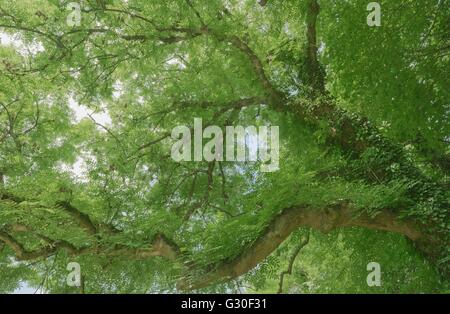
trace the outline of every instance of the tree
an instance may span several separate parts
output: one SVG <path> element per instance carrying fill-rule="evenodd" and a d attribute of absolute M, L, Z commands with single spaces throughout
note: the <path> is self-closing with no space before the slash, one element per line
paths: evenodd
<path fill-rule="evenodd" d="M 408 250 L 411 245 L 433 265 L 424 276 L 438 269 L 443 279 L 448 277 L 449 203 L 448 80 L 448 12 L 442 9 L 443 1 L 382 2 L 382 26 L 370 28 L 366 23 L 365 1 L 288 1 L 134 1 L 80 1 L 80 24 L 67 23 L 67 2 L 45 1 L 2 2 L 0 6 L 0 30 L 14 38 L 15 47 L 1 46 L 0 123 L 0 236 L 2 265 L 9 268 L 15 259 L 29 266 L 22 276 L 11 276 L 11 282 L 23 279 L 52 291 L 72 292 L 65 284 L 66 266 L 69 261 L 79 261 L 88 291 L 152 291 L 206 289 L 228 289 L 235 279 L 251 277 L 253 272 L 270 279 L 269 262 L 280 253 L 276 279 L 286 268 L 289 276 L 303 245 L 289 258 L 290 246 L 304 243 L 296 233 L 312 229 L 312 239 L 321 239 L 317 232 L 343 236 L 359 235 L 349 243 L 356 249 L 367 246 L 372 236 L 370 229 L 399 234 L 410 240 L 409 245 L 400 237 L 374 233 Z M 193 117 L 201 117 L 206 125 L 279 125 L 281 143 L 279 172 L 260 173 L 258 162 L 175 162 L 170 158 L 171 130 L 178 125 L 192 125 Z M 336 241 L 310 241 L 323 249 Z M 74 109 L 86 113 L 84 119 L 74 119 Z M 308 256 L 318 256 L 312 248 Z M 397 262 L 408 264 L 402 256 Z M 362 228 L 359 234 L 352 227 Z"/>

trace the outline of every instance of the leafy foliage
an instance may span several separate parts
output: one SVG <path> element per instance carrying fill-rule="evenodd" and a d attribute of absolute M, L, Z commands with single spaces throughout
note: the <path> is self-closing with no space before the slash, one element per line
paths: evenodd
<path fill-rule="evenodd" d="M 291 275 L 286 277 L 284 293 L 448 293 L 449 255 L 449 127 L 448 82 L 449 54 L 448 13 L 442 0 L 382 1 L 382 27 L 369 28 L 366 23 L 366 0 L 320 1 L 320 14 L 313 15 L 314 0 L 272 1 L 260 5 L 254 1 L 152 1 L 136 0 L 80 1 L 81 25 L 67 25 L 67 1 L 0 1 L 0 36 L 11 41 L 0 45 L 0 292 L 14 292 L 24 283 L 50 293 L 119 293 L 180 292 L 182 283 L 207 282 L 196 290 L 204 292 L 277 292 L 281 272 L 287 267 L 293 250 L 306 233 L 310 234 L 309 243 L 298 253 Z M 205 125 L 280 125 L 280 170 L 272 173 L 259 172 L 259 162 L 175 162 L 170 158 L 171 130 L 178 125 L 192 126 L 194 117 L 202 118 Z M 289 238 L 261 259 L 251 261 L 245 269 L 236 266 L 268 237 L 285 211 L 310 208 L 318 215 L 310 225 L 297 226 Z M 382 265 L 382 287 L 368 287 L 366 264 L 374 260 Z M 80 288 L 66 285 L 68 262 L 80 263 L 84 285 Z M 317 52 L 311 57 L 311 22 L 317 16 Z M 314 90 L 308 70 L 326 81 L 326 92 Z M 351 210 L 352 217 L 327 219 L 327 212 L 338 213 Z"/>

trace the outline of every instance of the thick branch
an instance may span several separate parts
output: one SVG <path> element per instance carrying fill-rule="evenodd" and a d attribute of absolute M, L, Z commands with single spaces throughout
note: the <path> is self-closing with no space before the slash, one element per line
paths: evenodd
<path fill-rule="evenodd" d="M 28 260 L 47 257 L 52 254 L 61 249 L 66 249 L 69 253 L 77 255 L 88 253 L 99 253 L 111 256 L 121 256 L 142 259 L 154 256 L 159 256 L 167 258 L 168 260 L 175 261 L 179 254 L 179 249 L 177 245 L 165 235 L 158 233 L 153 239 L 148 248 L 133 248 L 125 246 L 121 246 L 112 251 L 109 246 L 96 243 L 90 246 L 79 248 L 64 240 L 53 240 L 35 231 L 27 225 L 16 223 L 9 226 L 9 231 L 30 233 L 50 244 L 45 248 L 33 251 L 27 251 L 20 242 L 16 241 L 12 235 L 5 230 L 0 230 L 0 241 L 12 248 L 18 260 Z M 66 201 L 57 202 L 57 206 L 63 209 L 73 217 L 77 221 L 79 225 L 91 235 L 96 235 L 99 241 L 101 235 L 98 234 L 99 226 L 95 225 L 87 214 L 84 213 Z M 0 194 L 0 200 L 6 200 L 18 204 L 25 200 L 8 193 L 4 192 Z M 114 233 L 121 232 L 110 225 L 105 225 L 106 231 Z"/>
<path fill-rule="evenodd" d="M 175 261 L 178 257 L 180 252 L 179 248 L 176 243 L 168 238 L 163 234 L 160 233 L 155 236 L 153 240 L 151 249 L 146 251 L 141 252 L 142 257 L 155 256 L 159 256 L 167 258 L 168 260 Z"/>
<path fill-rule="evenodd" d="M 307 6 L 306 19 L 307 28 L 306 33 L 307 42 L 306 45 L 306 68 L 307 84 L 312 88 L 314 93 L 320 92 L 323 93 L 325 88 L 324 87 L 324 79 L 322 71 L 321 71 L 317 56 L 318 51 L 316 31 L 316 27 L 317 17 L 319 13 L 320 9 L 319 5 L 316 0 L 308 0 Z"/>
<path fill-rule="evenodd" d="M 178 283 L 178 287 L 183 290 L 189 290 L 203 288 L 217 282 L 229 280 L 237 277 L 246 273 L 262 261 L 269 255 L 294 231 L 301 227 L 309 227 L 324 232 L 328 232 L 334 229 L 344 227 L 353 227 L 358 226 L 372 229 L 389 231 L 402 234 L 413 240 L 417 240 L 422 237 L 415 224 L 411 222 L 398 220 L 396 215 L 387 211 L 383 212 L 372 218 L 364 214 L 354 218 L 354 211 L 347 203 L 342 204 L 321 209 L 313 208 L 310 206 L 298 206 L 284 209 L 279 215 L 275 217 L 262 234 L 253 244 L 234 260 L 225 262 L 217 267 L 217 270 L 208 273 L 197 279 L 193 279 L 185 278 Z"/>
<path fill-rule="evenodd" d="M 63 201 L 56 204 L 67 211 L 71 216 L 77 220 L 81 227 L 82 227 L 91 235 L 95 235 L 97 232 L 97 228 L 90 218 L 87 214 L 83 213 L 73 206 L 68 202 L 64 201 Z"/>
<path fill-rule="evenodd" d="M 53 240 L 45 236 L 36 233 L 27 226 L 19 224 L 10 226 L 11 231 L 32 233 L 49 244 L 46 247 L 32 251 L 27 251 L 22 244 L 15 239 L 12 235 L 3 230 L 0 230 L 0 241 L 9 246 L 14 251 L 16 259 L 21 261 L 34 260 L 40 258 L 46 258 L 60 250 L 66 250 L 69 254 L 78 255 L 90 253 L 97 254 L 104 254 L 108 256 L 122 256 L 126 258 L 137 259 L 146 259 L 150 257 L 159 256 L 163 257 L 171 261 L 175 261 L 178 257 L 180 251 L 177 245 L 163 234 L 157 234 L 153 239 L 149 248 L 132 248 L 125 246 L 111 250 L 106 246 L 97 245 L 81 248 L 77 248 L 72 244 L 64 240 Z"/>
<path fill-rule="evenodd" d="M 284 95 L 277 90 L 268 79 L 261 61 L 258 57 L 253 51 L 246 43 L 236 36 L 232 36 L 226 39 L 228 41 L 234 46 L 247 56 L 257 77 L 268 96 L 271 104 L 275 106 L 281 106 L 285 99 Z"/>
<path fill-rule="evenodd" d="M 14 251 L 15 255 L 18 260 L 32 260 L 43 257 L 47 257 L 51 255 L 57 251 L 58 246 L 50 246 L 39 250 L 31 251 L 27 251 L 20 242 L 19 242 L 9 234 L 3 231 L 0 231 L 0 240 L 10 247 Z"/>

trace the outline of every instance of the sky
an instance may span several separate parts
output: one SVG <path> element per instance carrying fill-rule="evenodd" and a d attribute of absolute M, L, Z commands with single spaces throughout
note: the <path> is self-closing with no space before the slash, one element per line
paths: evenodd
<path fill-rule="evenodd" d="M 13 294 L 43 294 L 44 292 L 35 288 L 30 287 L 26 282 L 22 282 L 20 287 L 13 292 Z"/>

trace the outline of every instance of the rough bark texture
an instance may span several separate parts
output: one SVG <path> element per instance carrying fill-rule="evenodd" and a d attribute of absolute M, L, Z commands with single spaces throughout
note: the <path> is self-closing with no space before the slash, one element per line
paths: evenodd
<path fill-rule="evenodd" d="M 298 206 L 284 209 L 281 213 L 274 218 L 260 237 L 248 248 L 244 250 L 242 254 L 233 260 L 225 262 L 217 267 L 217 270 L 209 273 L 202 277 L 191 281 L 188 277 L 180 281 L 178 287 L 183 290 L 189 290 L 207 287 L 213 283 L 232 279 L 244 274 L 253 268 L 268 256 L 294 231 L 300 227 L 307 227 L 324 232 L 328 232 L 336 228 L 351 227 L 361 227 L 378 230 L 388 231 L 402 234 L 415 241 L 419 240 L 423 235 L 414 222 L 396 219 L 396 215 L 387 211 L 380 213 L 372 218 L 365 215 L 355 216 L 355 212 L 348 204 L 344 203 L 343 204 L 329 207 L 323 209 L 319 209 L 308 206 Z"/>

